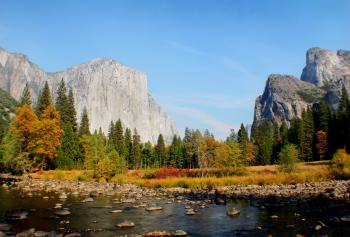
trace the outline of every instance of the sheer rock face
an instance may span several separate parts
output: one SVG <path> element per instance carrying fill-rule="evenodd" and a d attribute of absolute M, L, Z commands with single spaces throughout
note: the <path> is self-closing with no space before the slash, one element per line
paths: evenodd
<path fill-rule="evenodd" d="M 19 99 L 26 83 L 28 82 L 30 86 L 33 99 L 35 101 L 45 82 L 48 81 L 52 91 L 56 92 L 57 86 L 62 78 L 66 83 L 68 87 L 72 87 L 74 90 L 75 101 L 78 117 L 80 116 L 84 107 L 86 106 L 90 121 L 90 127 L 92 131 L 101 127 L 104 132 L 107 133 L 111 121 L 120 118 L 124 126 L 132 129 L 136 128 L 141 137 L 142 142 L 149 140 L 155 143 L 159 134 L 162 133 L 168 143 L 171 142 L 172 136 L 177 133 L 175 125 L 173 121 L 154 100 L 148 93 L 146 74 L 121 64 L 111 59 L 98 58 L 83 64 L 77 65 L 60 72 L 48 73 L 42 70 L 37 66 L 29 61 L 24 54 L 9 53 L 0 48 L 0 87 L 9 92 L 14 98 Z"/>
<path fill-rule="evenodd" d="M 337 109 L 343 84 L 350 93 L 350 51 L 340 50 L 336 53 L 330 51 L 325 49 L 316 48 L 312 48 L 307 51 L 306 64 L 301 76 L 301 80 L 295 77 L 286 75 L 270 75 L 267 81 L 263 95 L 256 99 L 255 107 L 254 122 L 266 119 L 274 121 L 280 124 L 283 121 L 289 123 L 292 118 L 297 117 L 301 117 L 302 111 L 316 103 L 322 100 L 328 103 L 331 107 L 333 111 Z"/>

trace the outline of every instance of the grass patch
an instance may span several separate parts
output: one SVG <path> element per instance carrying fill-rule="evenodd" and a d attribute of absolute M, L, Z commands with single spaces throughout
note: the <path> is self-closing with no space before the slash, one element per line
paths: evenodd
<path fill-rule="evenodd" d="M 164 187 L 165 188 L 177 187 L 188 188 L 218 188 L 223 186 L 227 186 L 240 184 L 245 185 L 250 185 L 255 184 L 259 185 L 278 184 L 289 184 L 324 181 L 334 179 L 329 168 L 329 163 L 322 162 L 318 163 L 312 163 L 299 163 L 296 171 L 291 173 L 278 172 L 278 165 L 245 167 L 244 172 L 231 172 L 234 174 L 226 177 L 217 176 L 203 177 L 175 177 L 155 178 L 153 174 L 157 172 L 157 169 L 145 170 L 131 170 L 124 174 L 120 174 L 116 175 L 110 179 L 110 182 L 121 184 L 126 183 L 134 184 L 145 187 L 154 188 Z M 67 171 L 57 170 L 53 170 L 49 171 L 42 171 L 32 174 L 32 178 L 38 178 L 52 180 L 56 179 L 61 180 L 88 181 L 100 181 L 93 177 L 94 172 L 87 170 L 71 170 Z M 191 170 L 192 174 L 198 172 L 198 170 Z M 211 172 L 213 174 L 220 172 L 216 170 Z M 185 173 L 188 171 L 184 170 L 182 171 Z"/>

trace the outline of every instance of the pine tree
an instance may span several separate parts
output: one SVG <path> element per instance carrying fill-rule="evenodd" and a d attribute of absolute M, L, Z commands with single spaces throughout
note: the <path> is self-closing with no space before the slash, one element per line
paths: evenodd
<path fill-rule="evenodd" d="M 108 136 L 108 145 L 110 150 L 115 150 L 115 145 L 116 141 L 115 134 L 116 136 L 115 129 L 115 125 L 113 121 L 112 120 L 109 127 Z"/>
<path fill-rule="evenodd" d="M 73 130 L 73 126 L 69 122 L 65 124 L 63 135 L 61 140 L 61 144 L 59 149 L 58 156 L 55 162 L 58 168 L 65 169 L 70 169 L 74 168 L 74 163 L 81 159 L 82 154 L 81 153 L 79 139 L 77 135 Z"/>
<path fill-rule="evenodd" d="M 344 85 L 343 84 L 342 89 L 341 97 L 340 99 L 338 109 L 336 115 L 336 137 L 337 141 L 336 144 L 338 144 L 338 148 L 342 148 L 347 147 L 348 151 L 350 148 L 348 147 L 350 142 L 349 143 L 350 131 L 350 120 L 349 116 L 350 112 L 349 113 L 350 107 L 350 103 L 347 91 Z"/>
<path fill-rule="evenodd" d="M 89 120 L 88 118 L 87 109 L 84 107 L 81 119 L 79 130 L 79 136 L 88 135 L 90 135 Z"/>
<path fill-rule="evenodd" d="M 240 145 L 241 151 L 242 152 L 241 155 L 243 160 L 247 160 L 247 149 L 248 139 L 248 135 L 245 128 L 243 124 L 242 123 L 238 132 L 238 136 L 237 139 Z"/>
<path fill-rule="evenodd" d="M 285 121 L 283 121 L 280 127 L 280 133 L 282 146 L 283 146 L 289 143 L 288 138 L 288 127 Z"/>
<path fill-rule="evenodd" d="M 40 117 L 44 110 L 50 105 L 52 105 L 52 99 L 50 89 L 47 81 L 46 81 L 43 89 L 38 98 L 35 111 L 37 115 L 38 116 Z"/>
<path fill-rule="evenodd" d="M 142 150 L 141 155 L 141 168 L 149 168 L 154 167 L 154 151 L 152 145 L 150 141 L 146 142 Z"/>
<path fill-rule="evenodd" d="M 182 168 L 184 167 L 184 156 L 183 145 L 181 139 L 181 138 L 176 135 L 173 136 L 172 144 L 170 145 L 169 152 L 169 165 L 173 167 Z"/>
<path fill-rule="evenodd" d="M 20 99 L 20 103 L 19 106 L 22 106 L 26 104 L 31 106 L 32 104 L 31 95 L 29 85 L 27 82 L 23 91 Z"/>
<path fill-rule="evenodd" d="M 61 121 L 62 127 L 65 127 L 69 120 L 68 119 L 69 115 L 68 106 L 68 101 L 67 94 L 66 85 L 63 79 L 62 78 L 58 86 L 57 93 L 56 91 L 57 96 L 55 106 L 57 111 L 60 113 L 61 117 Z"/>
<path fill-rule="evenodd" d="M 307 161 L 311 161 L 313 159 L 314 139 L 315 134 L 314 127 L 314 120 L 312 112 L 310 109 L 308 109 L 302 113 L 302 127 L 303 131 L 300 134 L 300 139 L 299 137 L 300 143 L 300 156 L 301 160 Z"/>
<path fill-rule="evenodd" d="M 127 162 L 129 167 L 132 167 L 132 160 L 131 156 L 132 152 L 132 134 L 130 129 L 128 128 L 125 129 L 125 136 L 124 134 L 125 143 L 124 141 L 125 147 L 125 159 Z"/>
<path fill-rule="evenodd" d="M 329 105 L 324 102 L 322 102 L 321 101 L 320 106 L 318 113 L 318 118 L 319 116 L 318 123 L 318 129 L 316 130 L 322 130 L 326 132 L 330 132 L 329 131 L 331 116 L 331 112 L 329 106 Z"/>
<path fill-rule="evenodd" d="M 132 142 L 132 159 L 133 168 L 135 169 L 139 169 L 141 165 L 140 162 L 141 155 L 141 151 L 140 136 L 139 136 L 136 128 L 135 127 Z"/>
<path fill-rule="evenodd" d="M 157 143 L 155 147 L 155 154 L 159 167 L 162 167 L 164 164 L 164 160 L 166 159 L 166 155 L 165 144 L 164 139 L 162 134 L 159 134 L 157 141 Z"/>
<path fill-rule="evenodd" d="M 120 119 L 119 118 L 115 124 L 115 146 L 116 150 L 120 156 L 125 157 L 125 143 L 124 139 L 123 130 L 122 124 Z"/>
<path fill-rule="evenodd" d="M 74 93 L 72 88 L 70 88 L 68 95 L 68 103 L 67 108 L 68 114 L 67 119 L 72 125 L 74 133 L 75 131 L 76 133 L 78 129 L 77 120 L 77 115 L 75 108 Z"/>

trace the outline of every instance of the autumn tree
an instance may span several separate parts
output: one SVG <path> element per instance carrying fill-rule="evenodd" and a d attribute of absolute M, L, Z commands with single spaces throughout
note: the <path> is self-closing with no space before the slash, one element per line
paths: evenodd
<path fill-rule="evenodd" d="M 29 147 L 33 151 L 35 159 L 34 161 L 37 168 L 42 169 L 48 168 L 52 167 L 53 161 L 57 157 L 58 151 L 60 144 L 63 131 L 60 125 L 60 115 L 51 104 L 42 112 L 40 119 L 34 122 L 34 138 L 29 141 Z"/>
<path fill-rule="evenodd" d="M 318 156 L 319 159 L 322 160 L 324 159 L 327 153 L 328 143 L 328 136 L 327 132 L 321 130 L 316 133 L 316 141 L 317 141 L 316 145 L 316 149 Z"/>
<path fill-rule="evenodd" d="M 35 129 L 35 124 L 38 120 L 30 105 L 25 104 L 17 109 L 16 115 L 13 120 L 12 123 L 12 132 L 16 135 L 20 142 L 20 151 L 23 152 L 31 152 L 31 148 L 29 144 L 35 137 L 36 127 Z"/>

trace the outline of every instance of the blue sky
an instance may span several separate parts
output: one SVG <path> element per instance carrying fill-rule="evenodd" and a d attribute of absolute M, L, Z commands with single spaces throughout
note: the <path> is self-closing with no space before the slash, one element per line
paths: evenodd
<path fill-rule="evenodd" d="M 333 50 L 341 49 L 350 49 L 350 1 L 318 0 L 264 1 L 260 0 L 236 1 L 173 0 L 78 1 L 32 1 L 0 0 L 0 47 L 12 51 L 26 53 L 32 61 L 47 71 L 55 71 L 99 57 L 109 57 L 147 73 L 150 92 L 176 122 L 180 132 L 187 126 L 203 130 L 207 127 L 216 137 L 223 138 L 229 134 L 230 128 L 236 128 L 242 123 L 252 123 L 255 98 L 262 93 L 267 76 L 271 73 L 291 74 L 299 77 L 305 62 L 305 53 L 308 48 L 316 46 Z"/>

